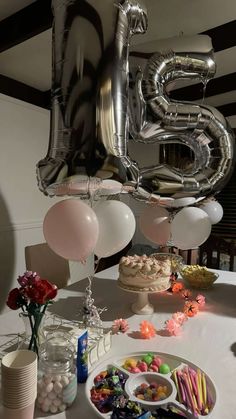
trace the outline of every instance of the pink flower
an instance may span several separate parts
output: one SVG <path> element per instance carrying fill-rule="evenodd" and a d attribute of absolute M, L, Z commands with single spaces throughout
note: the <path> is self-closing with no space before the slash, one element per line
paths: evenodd
<path fill-rule="evenodd" d="M 172 317 L 173 320 L 180 325 L 182 325 L 188 318 L 185 313 L 181 312 L 177 312 L 173 314 Z"/>
<path fill-rule="evenodd" d="M 127 320 L 121 318 L 119 319 L 114 320 L 112 327 L 112 330 L 113 334 L 121 333 L 125 333 L 129 328 L 129 326 Z"/>
<path fill-rule="evenodd" d="M 166 321 L 165 329 L 170 333 L 168 334 L 173 335 L 175 336 L 179 335 L 181 331 L 181 327 L 180 323 L 177 322 L 172 318 Z"/>
<path fill-rule="evenodd" d="M 23 275 L 18 277 L 18 282 L 23 288 L 27 286 L 31 286 L 35 285 L 35 284 L 40 278 L 40 276 L 35 272 L 30 271 L 26 271 Z"/>
<path fill-rule="evenodd" d="M 196 299 L 195 299 L 197 303 L 198 303 L 200 307 L 203 307 L 205 304 L 205 297 L 203 295 L 199 294 L 200 295 L 197 295 Z"/>
<path fill-rule="evenodd" d="M 181 293 L 182 297 L 187 300 L 188 298 L 189 300 L 192 295 L 191 291 L 187 289 L 184 289 Z"/>

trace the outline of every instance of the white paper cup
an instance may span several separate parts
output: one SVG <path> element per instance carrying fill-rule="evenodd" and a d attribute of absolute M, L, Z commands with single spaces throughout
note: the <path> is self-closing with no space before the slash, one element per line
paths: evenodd
<path fill-rule="evenodd" d="M 28 350 L 17 350 L 9 353 L 2 358 L 2 365 L 3 369 L 5 367 L 9 369 L 9 371 L 14 370 L 12 371 L 23 369 L 24 367 L 24 371 L 31 369 L 33 364 L 37 363 L 37 356 L 35 352 Z"/>
<path fill-rule="evenodd" d="M 3 407 L 3 414 L 2 418 L 7 419 L 33 419 L 34 417 L 34 411 L 35 403 L 33 403 L 21 409 L 10 409 L 6 407 Z"/>
<path fill-rule="evenodd" d="M 2 360 L 1 370 L 2 372 L 2 402 L 5 407 L 11 409 L 23 409 L 33 404 L 37 396 L 37 356 L 34 352 L 26 350 L 17 350 L 5 355 Z"/>

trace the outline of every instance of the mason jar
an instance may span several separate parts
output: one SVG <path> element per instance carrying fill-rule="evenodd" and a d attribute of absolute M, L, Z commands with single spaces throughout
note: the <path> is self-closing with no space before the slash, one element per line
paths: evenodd
<path fill-rule="evenodd" d="M 39 349 L 38 387 L 37 402 L 37 407 L 45 413 L 56 413 L 64 411 L 72 404 L 76 397 L 77 393 L 77 378 L 75 362 L 75 351 L 70 341 L 70 335 L 62 332 L 58 332 L 54 331 L 53 334 L 48 333 L 46 340 L 41 345 Z"/>

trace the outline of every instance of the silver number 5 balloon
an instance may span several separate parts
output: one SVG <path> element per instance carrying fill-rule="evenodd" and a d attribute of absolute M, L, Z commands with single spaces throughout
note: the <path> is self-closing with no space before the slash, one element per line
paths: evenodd
<path fill-rule="evenodd" d="M 174 101 L 169 98 L 167 91 L 167 87 L 170 82 L 180 79 L 200 80 L 204 82 L 214 76 L 215 70 L 215 65 L 212 51 L 206 52 L 178 52 L 168 51 L 153 54 L 149 60 L 144 71 L 140 69 L 133 76 L 135 82 L 130 95 L 130 130 L 132 137 L 132 142 L 153 143 L 165 144 L 170 143 L 179 143 L 188 147 L 193 151 L 194 160 L 187 172 L 169 164 L 161 163 L 158 159 L 155 165 L 142 168 L 128 155 L 123 161 L 132 184 L 136 186 L 135 195 L 141 199 L 146 197 L 147 193 L 151 193 L 176 198 L 191 196 L 200 197 L 219 192 L 227 182 L 232 173 L 235 160 L 235 145 L 234 136 L 226 120 L 216 109 L 209 106 L 191 103 Z"/>

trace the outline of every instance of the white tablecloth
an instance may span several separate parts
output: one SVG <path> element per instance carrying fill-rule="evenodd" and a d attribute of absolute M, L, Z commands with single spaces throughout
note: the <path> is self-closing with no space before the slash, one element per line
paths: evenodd
<path fill-rule="evenodd" d="M 150 295 L 150 300 L 156 309 L 152 315 L 134 315 L 131 310 L 131 303 L 136 299 L 136 295 L 119 289 L 117 285 L 117 267 L 113 267 L 97 274 L 93 281 L 93 296 L 98 307 L 107 307 L 107 311 L 102 314 L 105 326 L 111 326 L 114 319 L 122 317 L 128 320 L 130 327 L 128 334 L 114 335 L 112 339 L 112 349 L 101 361 L 117 355 L 140 351 L 153 351 L 164 352 L 181 357 L 194 363 L 210 375 L 217 389 L 217 403 L 211 419 L 236 419 L 236 273 L 222 271 L 218 271 L 219 277 L 211 290 L 202 292 L 206 298 L 206 307 L 195 317 L 190 319 L 184 324 L 182 334 L 176 337 L 167 336 L 163 331 L 164 323 L 175 312 L 182 309 L 184 300 L 179 296 L 166 293 Z M 69 320 L 76 320 L 82 302 L 81 298 L 88 280 L 82 280 L 59 292 L 58 299 L 50 308 L 53 312 Z M 84 385 L 79 385 L 77 398 L 74 404 L 65 412 L 54 415 L 43 414 L 36 410 L 35 418 L 40 419 L 44 417 L 59 419 L 95 419 L 96 416 L 87 403 L 85 396 Z M 1 316 L 0 329 L 0 344 L 5 338 L 5 334 L 15 333 L 22 326 L 15 312 L 11 312 Z M 139 331 L 139 324 L 144 319 L 153 322 L 158 331 L 157 336 L 149 340 L 140 339 L 135 331 Z"/>

